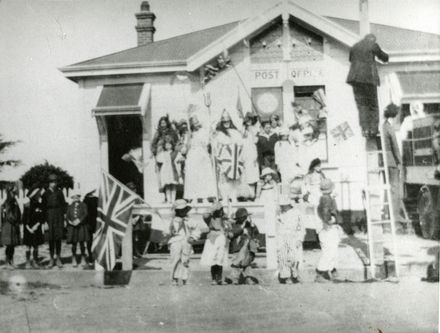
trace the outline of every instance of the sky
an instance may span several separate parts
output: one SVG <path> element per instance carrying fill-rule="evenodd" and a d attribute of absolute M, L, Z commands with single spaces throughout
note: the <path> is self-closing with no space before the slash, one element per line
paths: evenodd
<path fill-rule="evenodd" d="M 5 138 L 20 141 L 14 148 L 10 149 L 4 157 L 10 156 L 23 160 L 19 168 L 0 171 L 0 180 L 17 178 L 31 166 L 47 160 L 66 169 L 75 177 L 83 173 L 86 163 L 77 159 L 85 143 L 81 134 L 84 120 L 94 122 L 94 118 L 77 115 L 81 111 L 79 89 L 75 83 L 63 77 L 58 68 L 74 63 L 136 46 L 135 18 L 133 13 L 138 12 L 141 0 L 26 0 L 0 0 L 0 132 Z M 258 14 L 278 1 L 271 0 L 150 0 L 151 10 L 157 15 L 155 41 L 177 35 L 246 18 Z M 440 0 L 370 0 L 370 22 L 390 25 L 440 34 Z M 358 19 L 358 0 L 295 0 L 298 4 L 318 14 L 353 19 Z"/>

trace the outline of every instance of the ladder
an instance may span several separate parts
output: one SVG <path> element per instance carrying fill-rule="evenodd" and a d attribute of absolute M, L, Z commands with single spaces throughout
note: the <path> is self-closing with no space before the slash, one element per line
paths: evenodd
<path fill-rule="evenodd" d="M 394 267 L 394 278 L 398 280 L 399 274 L 399 266 L 397 257 L 396 236 L 396 216 L 394 216 L 393 201 L 391 195 L 391 186 L 389 182 L 389 172 L 383 136 L 381 134 L 381 150 L 367 151 L 367 180 L 365 194 L 368 236 L 369 261 L 372 278 L 375 279 L 378 277 L 377 267 L 381 266 L 385 268 L 385 276 L 390 279 L 388 268 L 392 262 Z M 386 240 L 383 233 L 390 233 L 391 239 L 391 250 L 384 247 Z"/>

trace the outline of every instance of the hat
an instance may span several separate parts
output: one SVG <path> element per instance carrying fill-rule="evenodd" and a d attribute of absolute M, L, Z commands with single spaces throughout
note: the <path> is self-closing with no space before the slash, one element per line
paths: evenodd
<path fill-rule="evenodd" d="M 267 167 L 263 169 L 261 173 L 260 178 L 264 178 L 267 175 L 272 174 L 270 175 L 274 175 L 276 174 L 274 170 L 268 167 Z"/>
<path fill-rule="evenodd" d="M 57 176 L 54 174 L 50 174 L 48 178 L 48 181 L 51 182 L 56 182 L 57 180 Z"/>
<path fill-rule="evenodd" d="M 280 206 L 287 206 L 292 205 L 291 202 L 290 198 L 286 195 L 281 195 L 278 200 L 279 207 Z"/>
<path fill-rule="evenodd" d="M 248 216 L 252 214 L 249 214 L 246 208 L 242 207 L 240 207 L 240 209 L 239 207 L 235 213 L 234 219 L 237 220 Z"/>
<path fill-rule="evenodd" d="M 41 188 L 36 184 L 34 184 L 29 190 L 29 191 L 27 195 L 28 198 L 30 199 L 38 194 L 42 195 L 41 194 Z"/>
<path fill-rule="evenodd" d="M 80 190 L 76 189 L 73 189 L 71 192 L 70 197 L 72 198 L 77 197 L 81 197 L 81 195 Z"/>
<path fill-rule="evenodd" d="M 190 121 L 190 125 L 193 127 L 201 125 L 201 124 L 198 118 L 197 119 L 197 115 L 196 117 L 195 115 L 191 117 L 189 121 Z"/>
<path fill-rule="evenodd" d="M 247 112 L 245 115 L 245 120 L 249 119 L 253 119 L 258 118 L 258 115 L 254 113 L 250 112 Z"/>
<path fill-rule="evenodd" d="M 309 172 L 317 166 L 321 164 L 321 160 L 318 158 L 316 158 L 312 160 L 309 167 Z"/>
<path fill-rule="evenodd" d="M 221 115 L 221 122 L 226 121 L 232 121 L 231 117 L 229 113 L 226 109 L 224 109 Z"/>
<path fill-rule="evenodd" d="M 179 199 L 174 202 L 173 207 L 175 210 L 190 209 L 191 209 L 191 207 L 186 200 L 182 199 Z"/>
<path fill-rule="evenodd" d="M 289 134 L 289 130 L 286 128 L 281 128 L 279 132 L 279 136 L 288 136 Z"/>
<path fill-rule="evenodd" d="M 296 198 L 301 196 L 302 194 L 302 179 L 300 178 L 295 178 L 290 184 L 290 194 L 291 198 Z"/>
<path fill-rule="evenodd" d="M 221 203 L 217 201 L 215 202 L 214 202 L 212 206 L 211 205 L 210 210 L 211 214 L 219 210 L 223 209 L 223 207 Z"/>
<path fill-rule="evenodd" d="M 324 179 L 321 181 L 320 188 L 321 192 L 325 194 L 329 194 L 330 193 L 334 190 L 335 186 L 333 182 L 329 179 Z"/>

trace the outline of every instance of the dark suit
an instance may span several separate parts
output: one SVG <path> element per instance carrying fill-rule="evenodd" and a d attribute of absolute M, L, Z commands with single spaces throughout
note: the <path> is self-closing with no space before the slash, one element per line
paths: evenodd
<path fill-rule="evenodd" d="M 399 169 L 398 167 L 401 163 L 401 157 L 399 149 L 397 143 L 395 132 L 393 128 L 389 122 L 385 121 L 382 127 L 382 132 L 384 147 L 386 154 L 386 161 L 388 168 L 389 177 L 389 181 L 391 189 L 391 194 L 393 202 L 393 207 L 394 215 L 395 219 L 398 219 L 400 212 L 399 188 L 400 184 Z"/>
<path fill-rule="evenodd" d="M 378 130 L 379 114 L 377 96 L 377 88 L 380 84 L 379 76 L 376 65 L 376 57 L 384 62 L 388 62 L 388 55 L 382 51 L 377 43 L 365 38 L 357 43 L 350 49 L 349 60 L 351 64 L 349 73 L 346 82 L 352 86 L 359 114 L 359 119 L 363 132 L 369 131 L 374 137 Z"/>

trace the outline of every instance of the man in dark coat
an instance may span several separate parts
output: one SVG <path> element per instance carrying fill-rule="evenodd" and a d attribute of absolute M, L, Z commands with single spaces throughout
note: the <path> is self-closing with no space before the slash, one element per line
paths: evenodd
<path fill-rule="evenodd" d="M 359 114 L 360 123 L 364 136 L 369 137 L 376 137 L 378 131 L 379 117 L 377 94 L 377 88 L 380 84 L 379 76 L 376 65 L 376 57 L 384 62 L 388 62 L 388 54 L 382 51 L 376 41 L 376 37 L 372 34 L 367 34 L 362 40 L 357 43 L 350 49 L 349 60 L 351 64 L 349 73 L 346 82 L 352 86 Z"/>
<path fill-rule="evenodd" d="M 45 210 L 47 225 L 48 223 L 48 236 L 50 255 L 49 269 L 54 266 L 54 255 L 56 251 L 56 263 L 59 268 L 62 268 L 61 255 L 61 245 L 64 228 L 64 215 L 66 208 L 66 202 L 63 193 L 57 186 L 57 176 L 53 174 L 49 176 L 49 185 L 47 190 L 43 196 L 43 206 Z"/>
<path fill-rule="evenodd" d="M 397 142 L 396 136 L 393 127 L 393 121 L 398 113 L 398 106 L 391 104 L 386 107 L 384 114 L 385 120 L 382 129 L 382 133 L 384 145 L 384 149 L 386 153 L 386 161 L 388 168 L 389 178 L 389 182 L 391 189 L 391 195 L 393 204 L 394 218 L 398 220 L 400 212 L 399 187 L 400 182 L 399 177 L 399 167 L 401 164 L 401 157 Z"/>

